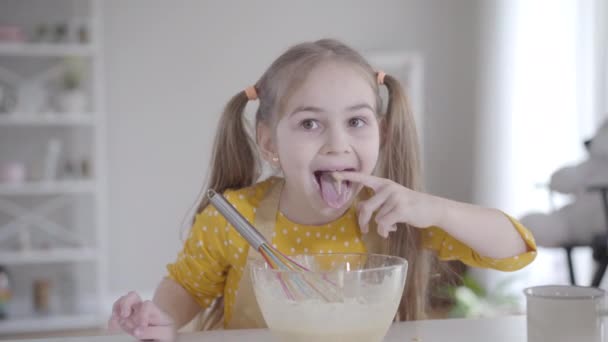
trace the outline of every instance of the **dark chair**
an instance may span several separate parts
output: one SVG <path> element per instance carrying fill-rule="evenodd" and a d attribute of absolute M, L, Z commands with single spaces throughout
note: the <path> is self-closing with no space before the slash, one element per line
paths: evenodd
<path fill-rule="evenodd" d="M 590 246 L 593 252 L 593 258 L 596 263 L 596 267 L 591 285 L 598 288 L 602 280 L 608 267 L 608 185 L 603 185 L 601 186 L 594 186 L 589 188 L 588 190 L 594 192 L 598 192 L 602 198 L 607 234 L 600 234 L 594 237 Z M 581 245 L 577 244 L 570 244 L 562 246 L 566 251 L 567 257 L 570 281 L 571 284 L 576 285 L 576 281 L 573 268 L 572 257 L 572 249 Z"/>

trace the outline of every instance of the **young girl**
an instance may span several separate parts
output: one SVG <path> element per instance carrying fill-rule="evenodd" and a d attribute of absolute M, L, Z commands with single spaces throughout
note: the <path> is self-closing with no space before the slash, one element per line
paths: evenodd
<path fill-rule="evenodd" d="M 432 259 L 459 260 L 471 266 L 510 271 L 519 269 L 533 261 L 536 253 L 535 241 L 529 231 L 514 219 L 498 210 L 483 208 L 434 196 L 420 192 L 418 146 L 415 126 L 402 88 L 396 79 L 372 68 L 357 52 L 335 40 L 322 40 L 294 46 L 281 55 L 254 85 L 238 93 L 229 101 L 221 118 L 214 145 L 210 177 L 206 187 L 220 192 L 281 251 L 287 254 L 347 252 L 351 253 L 372 252 L 398 255 L 408 259 L 409 269 L 404 294 L 395 320 L 414 320 L 424 318 Z M 225 328 L 248 328 L 265 327 L 252 293 L 246 266 L 248 257 L 256 253 L 207 200 L 202 199 L 187 240 L 176 261 L 168 266 L 168 275 L 159 285 L 152 301 L 142 301 L 134 291 L 118 299 L 114 305 L 110 325 L 142 339 L 171 340 L 178 329 L 190 321 L 203 309 L 203 330 L 221 326 Z M 248 135 L 243 112 L 247 102 L 260 101 L 255 118 L 255 141 Z M 260 180 L 260 159 L 269 163 L 281 176 Z M 382 86 L 388 88 L 388 105 L 384 113 L 379 93 Z"/>

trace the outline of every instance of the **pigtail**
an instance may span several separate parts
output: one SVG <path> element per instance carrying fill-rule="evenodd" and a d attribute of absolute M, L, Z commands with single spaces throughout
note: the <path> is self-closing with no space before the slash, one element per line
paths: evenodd
<path fill-rule="evenodd" d="M 382 176 L 411 189 L 416 190 L 421 190 L 420 172 L 419 145 L 415 124 L 406 95 L 398 80 L 388 75 L 382 75 L 382 83 L 388 88 L 388 101 L 387 108 L 382 125 L 383 129 L 383 146 L 381 151 L 380 168 Z M 397 314 L 397 320 L 416 320 L 425 318 L 428 304 L 428 295 L 427 291 L 432 259 L 430 253 L 423 248 L 420 234 L 420 230 L 406 224 L 398 224 L 398 229 L 390 235 L 388 246 L 389 254 L 400 256 L 408 259 L 408 273 L 406 287 Z"/>
<path fill-rule="evenodd" d="M 202 192 L 202 198 L 195 213 L 200 213 L 209 205 L 209 201 L 205 195 L 208 188 L 221 193 L 228 189 L 238 189 L 252 185 L 256 178 L 258 170 L 257 161 L 254 152 L 254 144 L 247 129 L 247 124 L 244 115 L 244 110 L 249 100 L 247 92 L 254 88 L 250 87 L 246 91 L 242 91 L 232 97 L 226 105 L 219 122 L 212 151 L 210 170 L 207 183 Z M 193 319 L 195 331 L 211 330 L 221 328 L 224 320 L 224 301 L 222 296 L 214 300 L 211 305 L 203 310 Z"/>
<path fill-rule="evenodd" d="M 220 194 L 228 189 L 237 189 L 250 186 L 254 183 L 259 169 L 254 152 L 254 144 L 247 129 L 247 124 L 244 115 L 244 110 L 249 100 L 245 91 L 241 91 L 230 99 L 225 108 L 219 122 L 211 156 L 210 174 L 203 195 L 207 189 L 213 189 Z M 210 202 L 204 195 L 197 209 L 197 213 L 202 212 Z"/>

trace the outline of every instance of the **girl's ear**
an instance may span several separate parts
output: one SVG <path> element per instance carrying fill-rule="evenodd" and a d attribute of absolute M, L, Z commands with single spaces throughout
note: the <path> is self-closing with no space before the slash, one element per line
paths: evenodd
<path fill-rule="evenodd" d="M 265 123 L 261 122 L 257 124 L 256 133 L 256 138 L 258 147 L 261 155 L 264 160 L 273 166 L 277 166 L 278 156 L 276 146 L 274 142 L 273 133 L 272 127 Z"/>

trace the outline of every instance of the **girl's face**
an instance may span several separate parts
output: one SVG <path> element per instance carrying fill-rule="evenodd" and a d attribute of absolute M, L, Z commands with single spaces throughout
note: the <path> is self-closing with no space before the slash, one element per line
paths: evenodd
<path fill-rule="evenodd" d="M 352 66 L 335 63 L 324 63 L 312 70 L 305 81 L 291 96 L 285 106 L 285 111 L 280 113 L 273 139 L 273 149 L 277 153 L 286 182 L 286 190 L 294 197 L 298 199 L 297 205 L 304 209 L 329 217 L 342 212 L 349 207 L 360 188 L 345 181 L 340 184 L 332 178 L 329 172 L 348 170 L 371 174 L 376 166 L 379 152 L 380 132 L 375 108 L 376 96 L 368 81 Z"/>

